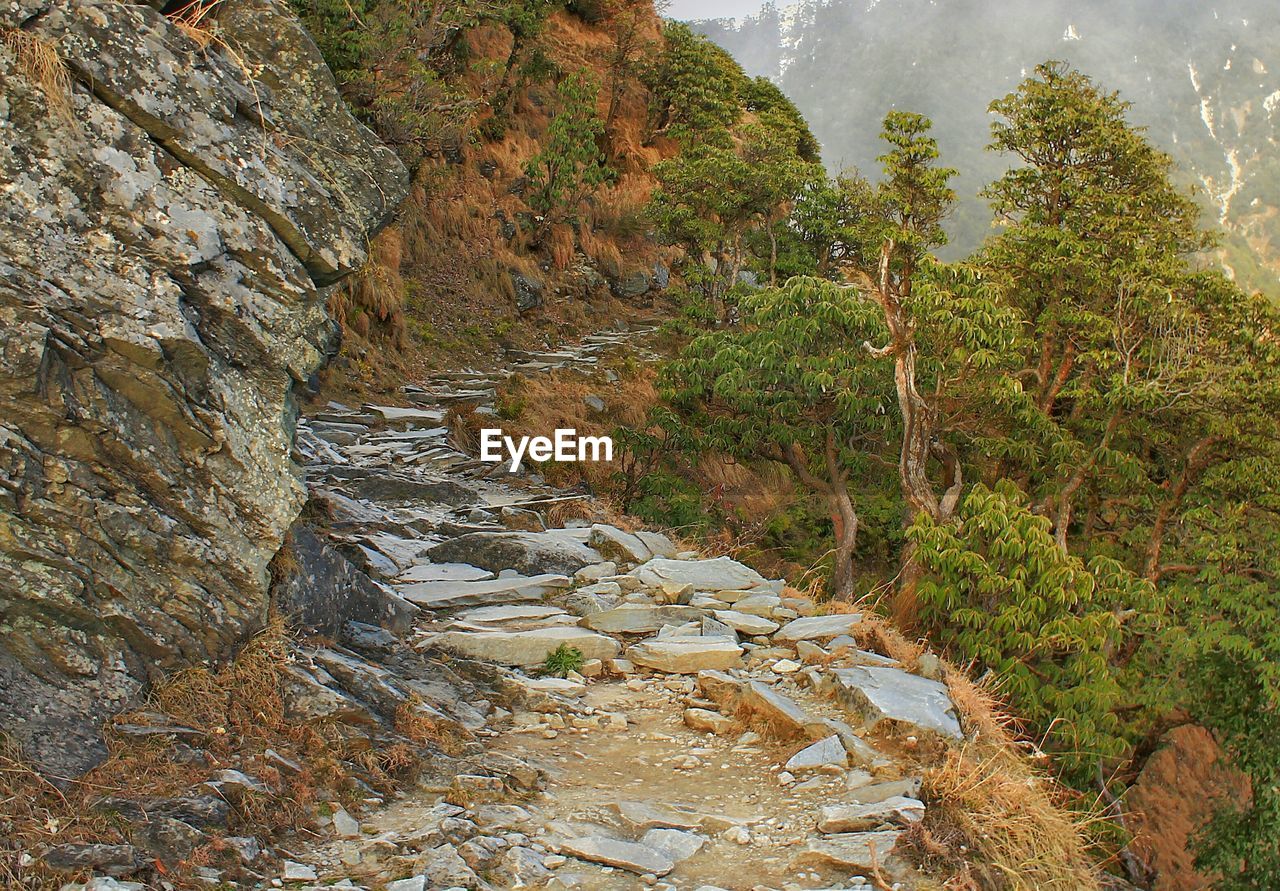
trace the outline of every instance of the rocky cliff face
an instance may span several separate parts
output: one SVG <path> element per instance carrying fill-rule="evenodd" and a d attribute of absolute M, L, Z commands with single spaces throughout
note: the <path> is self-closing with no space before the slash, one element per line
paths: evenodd
<path fill-rule="evenodd" d="M 293 398 L 333 348 L 334 330 L 324 311 L 325 288 L 364 262 L 367 238 L 386 221 L 407 190 L 406 173 L 394 155 L 348 114 L 315 47 L 282 1 L 224 0 L 197 28 L 166 11 L 161 3 L 131 5 L 113 0 L 0 0 L 0 236 L 0 727 L 19 735 L 35 758 L 53 771 L 81 770 L 101 754 L 98 726 L 160 672 L 224 657 L 261 624 L 268 608 L 268 564 L 305 498 L 291 450 L 296 411 Z M 65 98 L 34 62 L 52 46 L 73 76 Z"/>

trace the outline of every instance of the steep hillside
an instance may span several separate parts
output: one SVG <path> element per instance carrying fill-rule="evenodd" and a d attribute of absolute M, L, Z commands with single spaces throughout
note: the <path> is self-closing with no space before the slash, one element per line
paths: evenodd
<path fill-rule="evenodd" d="M 559 5 L 551 3 L 461 4 L 439 20 L 433 10 L 366 2 L 361 19 L 334 13 L 332 4 L 299 0 L 294 4 L 317 37 L 354 109 L 413 167 L 413 186 L 395 224 L 374 242 L 370 263 L 332 298 L 330 306 L 348 337 L 331 377 L 333 393 L 350 386 L 396 386 L 406 373 L 461 359 L 492 363 L 508 348 L 541 347 L 643 315 L 667 285 L 671 253 L 655 244 L 643 212 L 654 183 L 651 166 L 677 149 L 669 140 L 653 139 L 649 118 L 651 93 L 639 77 L 642 65 L 661 49 L 661 24 L 650 3 L 634 2 Z M 370 68 L 378 69 L 384 84 L 369 84 Z M 415 59 L 423 46 L 425 66 Z M 425 115 L 421 108 L 446 109 Z"/>
<path fill-rule="evenodd" d="M 1048 59 L 1065 60 L 1133 103 L 1132 121 L 1148 127 L 1152 139 L 1178 162 L 1186 182 L 1199 187 L 1207 219 L 1218 219 L 1227 234 L 1220 259 L 1242 284 L 1280 298 L 1280 234 L 1276 221 L 1276 149 L 1280 125 L 1280 37 L 1272 4 L 1259 0 L 1230 0 L 1214 3 L 1127 0 L 1123 3 L 1023 2 L 1000 3 L 893 0 L 877 3 L 829 0 L 767 7 L 757 18 L 700 22 L 697 28 L 734 54 L 749 72 L 773 78 L 807 115 L 833 169 L 849 164 L 872 171 L 878 150 L 874 128 L 866 126 L 892 108 L 919 112 L 933 118 L 945 161 L 961 170 L 958 188 L 963 199 L 950 225 L 956 256 L 979 243 L 991 218 L 977 191 L 999 175 L 1004 161 L 982 150 L 989 140 L 988 102 L 1012 89 L 1034 66 Z"/>

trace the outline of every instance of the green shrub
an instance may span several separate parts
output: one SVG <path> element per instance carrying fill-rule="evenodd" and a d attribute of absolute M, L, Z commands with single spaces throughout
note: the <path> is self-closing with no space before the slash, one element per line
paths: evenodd
<path fill-rule="evenodd" d="M 541 666 L 538 673 L 543 676 L 564 678 L 568 673 L 580 671 L 585 661 L 583 653 L 577 648 L 562 643 L 556 649 L 549 652 Z"/>
<path fill-rule="evenodd" d="M 1124 754 L 1123 728 L 1114 710 L 1120 703 L 1121 687 L 1107 659 L 1126 634 L 1120 616 L 1135 608 L 1149 613 L 1154 598 L 1149 585 L 1111 559 L 1095 558 L 1087 564 L 1063 551 L 1054 540 L 1049 520 L 1032 512 L 1015 484 L 1002 480 L 994 490 L 976 485 L 957 511 L 956 523 L 939 523 L 922 514 L 907 534 L 928 574 L 918 588 L 922 617 L 959 662 L 974 662 L 979 671 L 990 670 L 1036 736 L 1058 755 L 1067 775 L 1086 786 L 1094 781 L 1099 760 Z"/>

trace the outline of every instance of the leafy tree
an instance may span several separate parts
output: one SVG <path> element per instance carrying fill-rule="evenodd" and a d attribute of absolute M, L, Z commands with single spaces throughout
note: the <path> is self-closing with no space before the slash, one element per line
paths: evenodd
<path fill-rule="evenodd" d="M 878 308 L 854 289 L 817 279 L 795 278 L 781 288 L 762 290 L 744 297 L 742 325 L 705 334 L 692 341 L 663 371 L 663 387 L 697 447 L 742 459 L 767 459 L 789 468 L 801 484 L 826 500 L 835 528 L 833 591 L 837 597 L 851 597 L 854 586 L 854 558 L 860 521 L 852 486 L 873 460 L 871 450 L 893 423 L 889 413 L 891 396 L 877 365 L 867 362 L 861 343 L 884 333 Z"/>
<path fill-rule="evenodd" d="M 995 673 L 1002 689 L 1036 733 L 1059 758 L 1065 772 L 1086 785 L 1093 781 L 1100 759 L 1117 757 L 1126 751 L 1124 730 L 1115 710 L 1124 693 L 1108 657 L 1123 644 L 1122 612 L 1151 611 L 1152 589 L 1113 559 L 1097 556 L 1087 564 L 1063 551 L 1054 541 L 1049 520 L 1030 511 L 1026 497 L 1011 481 L 1003 480 L 993 490 L 977 484 L 963 500 L 952 522 L 941 522 L 921 511 L 908 533 L 926 575 L 917 588 L 922 617 L 936 633 L 936 639 L 962 660 Z"/>
<path fill-rule="evenodd" d="M 757 219 L 757 208 L 753 203 L 755 182 L 753 166 L 732 146 L 723 146 L 707 142 L 690 146 L 679 154 L 654 166 L 652 170 L 660 185 L 652 197 L 649 213 L 665 240 L 683 246 L 689 259 L 688 279 L 710 266 L 714 270 L 703 275 L 705 293 L 713 304 L 718 303 L 735 280 L 744 262 L 744 238 Z"/>
<path fill-rule="evenodd" d="M 741 103 L 746 110 L 762 116 L 768 114 L 786 122 L 795 139 L 794 153 L 803 161 L 816 162 L 820 160 L 820 146 L 804 117 L 789 98 L 771 81 L 763 76 L 743 81 L 741 88 Z"/>
<path fill-rule="evenodd" d="M 1034 334 L 1020 376 L 1043 419 L 1035 425 L 1043 434 L 1036 466 L 1024 478 L 1043 512 L 1053 515 L 1057 539 L 1065 547 L 1077 500 L 1107 480 L 1128 489 L 1150 478 L 1138 453 L 1148 451 L 1151 412 L 1165 411 L 1185 385 L 1204 381 L 1203 368 L 1193 356 L 1200 284 L 1191 279 L 1187 256 L 1208 243 L 1197 227 L 1197 206 L 1169 182 L 1170 161 L 1124 120 L 1128 106 L 1115 95 L 1101 92 L 1086 77 L 1059 64 L 1045 64 L 1012 95 L 990 106 L 1002 118 L 993 125 L 993 147 L 1023 161 L 985 191 L 1006 228 L 986 249 L 987 265 L 1008 272 L 1008 298 Z"/>
<path fill-rule="evenodd" d="M 757 122 L 743 127 L 740 132 L 741 145 L 739 151 L 752 170 L 748 207 L 753 210 L 769 244 L 767 267 L 770 284 L 777 285 L 778 229 L 788 218 L 798 197 L 810 183 L 822 181 L 825 177 L 820 164 L 804 160 L 799 153 L 797 132 L 789 117 L 773 112 L 763 112 Z"/>
<path fill-rule="evenodd" d="M 607 109 L 604 122 L 606 132 L 612 136 L 616 118 L 627 82 L 641 72 L 644 53 L 653 51 L 653 41 L 646 37 L 645 25 L 653 16 L 653 6 L 650 0 L 602 0 L 600 14 L 605 21 L 610 40 L 607 52 Z"/>
<path fill-rule="evenodd" d="M 939 405 L 921 390 L 918 372 L 919 344 L 916 337 L 920 327 L 914 291 L 920 273 L 927 264 L 927 252 L 945 243 L 942 221 L 955 195 L 947 184 L 956 171 L 938 166 L 937 142 L 927 134 L 931 123 L 921 115 L 892 111 L 885 118 L 882 136 L 891 149 L 880 157 L 885 176 L 875 195 L 877 225 L 871 232 L 875 245 L 874 254 L 864 250 L 853 252 L 847 272 L 872 295 L 882 309 L 888 338 L 869 349 L 875 357 L 891 360 L 902 426 L 898 466 L 903 495 L 913 518 L 923 512 L 940 519 L 949 516 L 960 496 L 963 483 L 955 453 L 943 456 L 946 469 L 945 495 L 939 496 L 931 479 L 929 466 L 938 444 Z M 874 257 L 874 267 L 855 262 Z"/>
<path fill-rule="evenodd" d="M 713 141 L 687 146 L 680 154 L 653 167 L 660 185 L 653 195 L 650 213 L 663 237 L 684 247 L 694 262 L 708 258 L 715 271 L 704 276 L 706 296 L 718 305 L 750 257 L 750 234 L 760 232 L 770 249 L 762 262 L 772 285 L 777 282 L 778 228 L 785 223 L 797 199 L 811 184 L 823 180 L 821 165 L 803 160 L 796 152 L 797 136 L 787 117 L 767 112 L 754 122 L 738 127 L 726 145 Z"/>
<path fill-rule="evenodd" d="M 1063 65 L 1048 64 L 992 108 L 998 115 L 994 145 L 1022 162 L 987 190 L 1005 229 L 984 250 L 983 260 L 1029 331 L 1017 376 L 1025 390 L 1013 446 L 998 452 L 997 473 L 1016 480 L 1030 493 L 1034 510 L 1049 519 L 1060 551 L 1114 556 L 1155 587 L 1163 630 L 1112 654 L 1112 668 L 1143 708 L 1134 723 L 1158 728 L 1177 709 L 1210 726 L 1255 784 L 1253 805 L 1226 808 L 1205 838 L 1202 861 L 1223 873 L 1223 887 L 1258 888 L 1273 886 L 1278 871 L 1275 712 L 1280 703 L 1274 670 L 1280 605 L 1275 602 L 1276 486 L 1280 437 L 1280 368 L 1275 311 L 1215 273 L 1197 269 L 1191 258 L 1207 245 L 1194 203 L 1172 185 L 1171 162 L 1126 121 L 1127 104 Z"/>
<path fill-rule="evenodd" d="M 584 71 L 566 75 L 556 86 L 558 108 L 543 137 L 541 150 L 527 162 L 525 171 L 533 190 L 528 202 L 535 211 L 549 218 L 571 212 L 590 191 L 609 178 L 612 172 L 606 163 L 597 141 L 604 131 L 603 123 L 596 112 L 597 87 Z"/>
<path fill-rule="evenodd" d="M 655 132 L 680 140 L 689 146 L 712 143 L 725 147 L 730 143 L 729 130 L 740 119 L 742 112 L 739 95 L 746 78 L 738 64 L 724 51 L 682 23 L 672 21 L 664 27 L 664 51 L 642 75 L 652 94 L 651 122 Z"/>

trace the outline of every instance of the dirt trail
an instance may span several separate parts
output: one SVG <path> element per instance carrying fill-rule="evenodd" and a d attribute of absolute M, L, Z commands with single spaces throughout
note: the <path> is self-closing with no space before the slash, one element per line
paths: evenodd
<path fill-rule="evenodd" d="M 364 554 L 369 567 L 421 611 L 406 643 L 439 659 L 500 666 L 493 700 L 443 702 L 440 706 L 470 726 L 472 741 L 456 763 L 401 798 L 359 815 L 334 815 L 334 837 L 295 851 L 295 889 L 309 882 L 392 891 L 462 888 L 697 889 L 929 889 L 937 886 L 891 853 L 903 830 L 922 818 L 924 807 L 915 797 L 929 740 L 961 736 L 946 687 L 856 643 L 858 615 L 814 617 L 815 604 L 733 560 L 681 552 L 664 536 L 582 521 L 548 529 L 546 508 L 562 495 L 525 470 L 510 474 L 458 450 L 442 422 L 457 405 L 490 414 L 503 376 L 562 368 L 594 379 L 605 351 L 632 348 L 626 333 L 612 333 L 554 353 L 518 355 L 512 369 L 452 372 L 404 390 L 410 407 L 331 405 L 304 423 L 298 440 L 311 459 L 309 484 L 337 515 L 330 535 Z M 560 642 L 582 651 L 587 661 L 563 680 L 538 677 L 537 666 Z M 398 679 L 373 668 L 369 687 Z"/>

